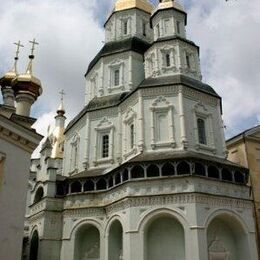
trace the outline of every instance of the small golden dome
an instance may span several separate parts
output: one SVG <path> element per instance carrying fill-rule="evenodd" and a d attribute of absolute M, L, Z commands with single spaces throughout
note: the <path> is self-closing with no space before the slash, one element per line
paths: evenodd
<path fill-rule="evenodd" d="M 10 87 L 12 83 L 12 82 L 17 76 L 17 74 L 15 70 L 12 70 L 8 72 L 1 78 L 0 79 L 0 84 L 2 87 L 2 88 L 6 87 Z"/>
<path fill-rule="evenodd" d="M 162 0 L 157 7 L 153 12 L 153 14 L 160 10 L 172 8 L 174 8 L 182 12 L 185 12 L 185 10 L 183 6 L 181 4 L 174 0 Z"/>
<path fill-rule="evenodd" d="M 42 90 L 41 81 L 37 78 L 31 74 L 27 73 L 23 74 L 22 74 L 13 79 L 12 84 L 13 89 L 16 94 L 19 92 L 29 92 L 33 94 L 33 95 L 37 97 L 41 95 L 42 94 Z"/>
<path fill-rule="evenodd" d="M 133 8 L 137 8 L 142 10 L 148 13 L 151 13 L 154 8 L 152 4 L 147 0 L 117 0 L 115 4 L 114 12 L 115 11 L 120 11 L 129 9 Z"/>
<path fill-rule="evenodd" d="M 34 58 L 35 57 L 31 54 L 29 57 L 30 60 L 28 65 L 26 73 L 18 75 L 17 77 L 13 79 L 12 83 L 12 87 L 15 93 L 15 95 L 18 93 L 29 92 L 36 97 L 36 98 L 42 94 L 42 90 L 41 81 L 33 75 L 32 70 L 32 62 Z"/>

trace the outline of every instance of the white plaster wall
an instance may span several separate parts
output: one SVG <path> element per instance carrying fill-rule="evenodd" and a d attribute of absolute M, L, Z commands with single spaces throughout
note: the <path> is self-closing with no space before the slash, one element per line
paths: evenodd
<path fill-rule="evenodd" d="M 183 74 L 198 80 L 201 80 L 200 63 L 198 53 L 198 49 L 194 46 L 188 43 L 176 39 L 174 40 L 170 40 L 161 42 L 157 42 L 153 44 L 151 48 L 149 48 L 145 54 L 145 78 L 152 77 L 169 76 L 174 75 Z M 164 59 L 164 56 L 166 52 L 170 54 L 171 60 L 171 67 L 166 67 Z M 186 52 L 193 57 L 190 59 L 191 68 L 188 68 L 186 64 Z M 153 62 L 153 66 L 149 63 Z"/>
<path fill-rule="evenodd" d="M 112 15 L 107 23 L 106 22 L 105 29 L 105 36 L 106 42 L 117 41 L 125 39 L 134 36 L 142 39 L 146 41 L 151 41 L 153 37 L 153 33 L 151 27 L 150 29 L 149 23 L 150 15 L 144 12 L 137 9 L 131 9 L 123 11 L 117 12 L 116 12 Z M 123 34 L 122 21 L 127 19 L 128 21 L 128 32 L 130 32 L 126 35 Z M 142 23 L 143 21 L 147 23 L 146 30 L 146 36 L 143 35 L 142 27 Z"/>
<path fill-rule="evenodd" d="M 28 182 L 28 170 L 30 166 L 30 153 L 23 150 L 17 146 L 2 139 L 0 139 L 0 149 L 5 152 L 6 156 L 4 167 L 4 177 L 2 186 L 0 188 L 0 207 L 1 211 L 0 216 L 1 229 L 0 234 L 0 254 L 1 258 L 8 260 L 20 259 L 22 251 L 23 232 L 26 198 L 26 194 Z"/>
<path fill-rule="evenodd" d="M 158 35 L 156 26 L 159 24 L 160 30 L 160 37 L 179 36 L 186 39 L 185 17 L 185 15 L 178 12 L 174 10 L 164 10 L 166 11 L 161 11 L 156 14 L 153 18 L 152 21 L 152 25 L 154 33 L 154 40 L 156 40 L 159 38 Z M 166 19 L 170 21 L 170 25 L 168 34 L 166 33 L 164 24 L 164 20 L 166 20 Z M 176 25 L 176 21 L 180 21 L 180 32 L 178 35 Z"/>

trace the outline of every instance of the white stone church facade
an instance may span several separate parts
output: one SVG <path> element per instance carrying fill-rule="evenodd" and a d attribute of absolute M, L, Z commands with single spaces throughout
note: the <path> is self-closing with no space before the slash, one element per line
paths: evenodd
<path fill-rule="evenodd" d="M 227 259 L 232 260 L 257 260 L 256 233 L 253 205 L 247 183 L 249 175 L 248 170 L 226 160 L 226 150 L 221 111 L 221 98 L 210 86 L 202 82 L 199 60 L 199 47 L 191 41 L 186 39 L 185 27 L 187 22 L 187 15 L 181 5 L 174 1 L 164 0 L 155 8 L 146 0 L 117 0 L 113 11 L 105 23 L 106 43 L 90 64 L 86 74 L 86 103 L 84 108 L 69 124 L 64 131 L 65 116 L 63 107 L 59 107 L 54 132 L 50 133 L 42 149 L 40 158 L 32 161 L 27 220 L 29 243 L 27 259 L 71 260 L 95 259 L 104 260 L 185 260 Z"/>

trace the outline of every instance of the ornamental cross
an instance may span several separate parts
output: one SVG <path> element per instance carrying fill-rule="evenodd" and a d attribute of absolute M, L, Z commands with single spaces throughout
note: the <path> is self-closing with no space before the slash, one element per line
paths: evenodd
<path fill-rule="evenodd" d="M 20 47 L 24 47 L 24 45 L 22 45 L 20 39 L 17 43 L 13 43 L 17 46 L 16 53 L 16 57 L 18 60 L 18 56 L 20 51 Z"/>
<path fill-rule="evenodd" d="M 35 48 L 35 45 L 39 45 L 38 41 L 37 43 L 35 39 L 32 40 L 34 41 L 28 41 L 32 44 L 31 53 L 32 57 L 33 56 Z"/>
<path fill-rule="evenodd" d="M 64 98 L 64 94 L 65 96 L 66 94 L 63 89 L 58 93 L 61 95 L 61 98 L 62 102 Z"/>

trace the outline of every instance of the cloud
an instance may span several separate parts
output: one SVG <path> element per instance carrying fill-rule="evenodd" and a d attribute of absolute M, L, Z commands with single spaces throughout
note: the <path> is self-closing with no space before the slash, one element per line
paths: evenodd
<path fill-rule="evenodd" d="M 256 0 L 244 1 L 239 0 L 235 1 L 205 0 L 197 1 L 195 0 L 185 1 L 186 5 L 189 1 L 188 32 L 189 38 L 191 39 L 201 47 L 201 59 L 202 71 L 205 81 L 211 84 L 219 94 L 223 97 L 224 119 L 227 126 L 227 136 L 235 134 L 256 124 L 260 115 L 260 103 L 258 98 L 259 94 L 260 78 L 259 68 L 260 66 L 260 33 L 259 29 L 260 23 L 260 1 Z"/>

